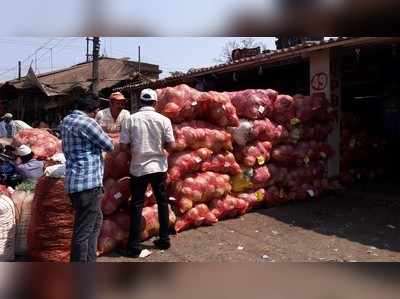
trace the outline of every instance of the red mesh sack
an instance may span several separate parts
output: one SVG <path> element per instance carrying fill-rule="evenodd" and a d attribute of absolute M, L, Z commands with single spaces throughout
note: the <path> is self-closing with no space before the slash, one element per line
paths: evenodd
<path fill-rule="evenodd" d="M 238 116 L 243 118 L 256 120 L 261 118 L 270 117 L 272 116 L 273 108 L 273 100 L 269 96 L 270 94 L 273 98 L 274 90 L 245 90 L 241 91 L 228 93 L 230 95 L 232 103 L 235 106 Z"/>
<path fill-rule="evenodd" d="M 266 204 L 273 206 L 283 204 L 288 202 L 289 201 L 287 192 L 283 189 L 276 186 L 272 186 L 268 188 L 267 187 L 265 199 Z"/>
<path fill-rule="evenodd" d="M 32 205 L 32 210 L 31 221 L 29 225 L 28 236 L 28 253 L 35 261 L 54 262 L 68 262 L 69 260 L 74 221 L 74 212 L 69 198 L 64 191 L 64 180 L 45 177 L 41 177 L 36 186 L 34 199 Z"/>
<path fill-rule="evenodd" d="M 156 110 L 167 117 L 171 119 L 172 122 L 177 123 L 193 120 L 198 118 L 201 112 L 200 106 L 198 102 L 198 98 L 200 97 L 200 92 L 184 84 L 182 84 L 175 87 L 169 87 L 162 89 L 157 90 L 158 97 L 158 101 L 156 106 Z"/>
<path fill-rule="evenodd" d="M 150 238 L 159 234 L 159 229 L 160 227 L 158 219 L 158 208 L 157 204 L 152 206 L 144 207 L 142 213 L 141 231 L 142 230 L 141 236 L 141 240 L 144 241 Z M 130 219 L 129 213 L 125 211 L 121 211 L 114 214 L 110 217 L 111 220 L 118 225 L 118 226 L 123 232 L 123 240 L 120 242 L 118 242 L 118 247 L 126 248 L 128 240 L 129 235 Z M 169 206 L 169 222 L 170 228 L 174 228 L 176 221 L 176 217 L 170 206 Z"/>
<path fill-rule="evenodd" d="M 274 103 L 274 120 L 280 124 L 286 124 L 290 122 L 296 115 L 296 111 L 294 101 L 292 97 L 287 95 L 278 95 L 278 96 Z"/>
<path fill-rule="evenodd" d="M 297 153 L 292 145 L 280 145 L 272 149 L 271 156 L 271 158 L 276 161 L 281 162 L 288 162 L 295 161 L 297 157 Z"/>
<path fill-rule="evenodd" d="M 302 123 L 306 123 L 312 121 L 315 116 L 315 110 L 313 104 L 313 98 L 309 96 L 297 95 L 296 94 L 293 98 L 295 110 L 295 115 L 298 120 Z"/>
<path fill-rule="evenodd" d="M 236 217 L 244 214 L 248 211 L 249 205 L 248 201 L 242 199 L 228 195 L 223 198 L 213 199 L 210 203 L 210 208 L 212 213 L 220 220 L 231 218 L 235 218 Z"/>
<path fill-rule="evenodd" d="M 295 186 L 291 188 L 288 194 L 288 199 L 291 201 L 304 201 L 308 200 L 317 196 L 315 189 L 311 184 L 306 183 L 301 185 Z"/>
<path fill-rule="evenodd" d="M 29 146 L 37 159 L 44 160 L 51 157 L 57 153 L 61 152 L 61 141 L 56 137 L 45 130 L 41 129 L 23 129 L 14 136 L 12 144 L 14 147 L 18 147 L 23 144 Z"/>
<path fill-rule="evenodd" d="M 258 186 L 263 185 L 265 186 L 268 181 L 270 180 L 271 176 L 269 170 L 267 166 L 261 166 L 263 167 L 259 167 L 254 170 L 254 174 L 252 180 L 254 184 L 254 185 Z"/>
<path fill-rule="evenodd" d="M 203 161 L 207 161 L 212 155 L 214 152 L 206 148 L 202 148 L 194 151 L 187 151 L 170 155 L 168 160 L 169 168 L 168 173 L 170 181 L 174 182 L 178 180 L 187 174 L 195 172 L 201 170 L 202 164 Z"/>
<path fill-rule="evenodd" d="M 270 153 L 272 148 L 272 144 L 267 141 L 264 142 L 255 142 L 243 147 L 237 147 L 235 151 L 235 155 L 242 164 L 248 167 L 252 167 L 256 165 L 263 165 L 270 160 Z"/>
<path fill-rule="evenodd" d="M 241 173 L 241 169 L 239 165 L 236 161 L 235 157 L 232 153 L 228 152 L 225 153 L 217 154 L 213 156 L 209 160 L 202 163 L 202 171 L 210 171 L 224 174 L 235 175 Z"/>
<path fill-rule="evenodd" d="M 216 92 L 200 92 L 186 85 L 182 84 L 175 87 L 169 87 L 157 90 L 159 100 L 156 107 L 157 111 L 163 114 L 169 118 L 175 123 L 180 123 L 185 121 L 189 121 L 197 119 L 201 119 L 222 127 L 231 126 L 238 126 L 239 120 L 237 116 L 235 107 L 232 104 L 228 95 Z"/>
<path fill-rule="evenodd" d="M 254 210 L 260 208 L 265 202 L 266 190 L 262 188 L 260 188 L 254 192 L 248 193 L 242 193 L 238 195 L 237 194 L 237 198 L 245 200 L 248 204 L 248 208 L 246 212 Z"/>
<path fill-rule="evenodd" d="M 181 232 L 188 229 L 192 227 L 197 227 L 209 225 L 212 225 L 218 222 L 217 218 L 209 209 L 206 204 L 199 204 L 185 213 L 180 219 L 178 219 L 175 225 L 175 232 Z"/>
<path fill-rule="evenodd" d="M 270 173 L 271 177 L 271 179 L 269 183 L 274 184 L 280 185 L 285 183 L 287 179 L 288 173 L 288 169 L 284 167 L 281 167 L 275 164 L 271 163 L 269 164 L 268 165 L 268 169 Z"/>
<path fill-rule="evenodd" d="M 206 172 L 189 176 L 176 184 L 173 197 L 177 199 L 177 207 L 181 213 L 185 213 L 196 204 L 201 203 L 206 203 L 214 198 L 219 198 L 224 196 L 230 192 L 232 188 L 230 182 L 230 177 L 227 175 L 219 174 L 212 172 Z"/>
<path fill-rule="evenodd" d="M 123 231 L 119 225 L 110 219 L 103 220 L 103 222 L 100 234 L 98 241 L 98 250 L 97 254 L 100 255 L 107 254 L 111 252 L 117 248 L 118 244 L 127 238 L 126 232 Z"/>
<path fill-rule="evenodd" d="M 126 177 L 117 181 L 113 179 L 106 179 L 104 183 L 104 193 L 101 204 L 103 213 L 105 215 L 109 215 L 115 212 L 123 203 L 128 201 L 131 196 L 130 183 L 130 178 Z"/>
<path fill-rule="evenodd" d="M 215 126 L 202 121 L 193 121 L 179 125 L 175 125 L 174 128 L 175 142 L 172 147 L 172 151 L 182 151 L 186 149 L 195 149 L 206 148 L 210 149 L 214 151 L 219 151 L 223 149 L 228 150 L 232 150 L 232 138 L 230 134 L 223 130 Z"/>
<path fill-rule="evenodd" d="M 199 98 L 201 109 L 202 119 L 221 127 L 235 127 L 239 126 L 239 120 L 236 109 L 232 104 L 230 98 L 226 93 L 222 93 L 211 91 L 209 92 L 202 92 Z"/>
<path fill-rule="evenodd" d="M 105 161 L 104 174 L 104 178 L 109 178 L 118 179 L 129 176 L 130 174 L 129 170 L 130 168 L 131 155 L 127 152 L 121 151 L 118 146 L 111 152 L 106 154 Z"/>
<path fill-rule="evenodd" d="M 276 125 L 268 119 L 262 120 L 257 120 L 253 122 L 252 127 L 250 131 L 250 140 L 259 141 L 268 141 L 272 143 L 276 143 L 283 139 L 287 138 L 288 133 L 286 129 L 280 125 Z"/>

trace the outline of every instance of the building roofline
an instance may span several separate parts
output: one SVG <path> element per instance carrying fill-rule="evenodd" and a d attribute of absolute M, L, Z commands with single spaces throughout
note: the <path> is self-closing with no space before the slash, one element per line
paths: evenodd
<path fill-rule="evenodd" d="M 131 89 L 140 89 L 148 87 L 152 87 L 156 88 L 181 83 L 185 81 L 189 81 L 205 75 L 229 72 L 238 70 L 244 67 L 249 67 L 263 63 L 270 63 L 302 56 L 306 53 L 334 47 L 347 46 L 361 45 L 365 44 L 386 42 L 391 40 L 400 41 L 400 38 L 396 37 L 338 37 L 316 42 L 307 42 L 295 46 L 273 51 L 269 53 L 264 53 L 230 62 L 219 64 L 209 67 L 199 68 L 188 72 L 178 76 L 169 77 L 148 83 L 131 84 L 115 89 L 115 91 L 123 91 Z"/>
<path fill-rule="evenodd" d="M 83 62 L 64 68 L 53 71 L 40 74 L 36 74 L 37 78 L 41 78 L 64 72 L 65 72 L 79 68 L 86 65 L 87 64 L 92 64 L 92 60 L 88 62 Z M 138 64 L 138 62 L 136 61 L 131 61 L 126 59 L 110 57 L 99 57 L 99 60 L 113 60 L 122 61 L 126 62 L 130 64 Z M 16 83 L 20 82 L 24 80 L 26 76 L 24 76 L 20 78 L 22 79 L 15 79 L 9 80 L 3 83 L 9 82 L 12 83 Z M 148 63 L 141 62 L 141 65 L 146 66 L 152 66 L 159 67 L 159 65 Z M 156 73 L 160 74 L 163 71 L 159 70 Z"/>

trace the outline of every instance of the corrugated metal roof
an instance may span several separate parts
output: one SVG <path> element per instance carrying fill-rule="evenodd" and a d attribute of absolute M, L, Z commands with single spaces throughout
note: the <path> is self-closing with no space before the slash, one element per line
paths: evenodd
<path fill-rule="evenodd" d="M 92 62 L 75 65 L 71 67 L 35 76 L 42 86 L 46 94 L 50 95 L 59 94 L 67 94 L 73 89 L 78 87 L 88 91 L 91 85 L 92 69 Z M 122 81 L 134 79 L 138 76 L 138 62 L 123 59 L 107 58 L 101 58 L 99 61 L 99 82 L 98 86 L 99 90 L 111 87 Z M 20 80 L 12 80 L 5 83 L 13 86 L 18 89 L 28 89 L 32 87 L 32 83 L 27 75 Z M 160 72 L 158 65 L 145 63 L 141 63 L 141 71 L 146 74 L 158 75 Z"/>
<path fill-rule="evenodd" d="M 302 53 L 306 51 L 313 51 L 321 49 L 319 48 L 333 47 L 348 43 L 354 43 L 366 41 L 368 39 L 378 39 L 380 38 L 366 37 L 337 37 L 315 42 L 307 42 L 291 47 L 278 50 L 268 53 L 263 53 L 255 56 L 244 58 L 234 61 L 220 64 L 208 67 L 193 69 L 184 74 L 144 83 L 134 84 L 130 84 L 121 88 L 117 88 L 114 90 L 123 91 L 129 89 L 137 89 L 154 86 L 154 87 L 165 86 L 169 84 L 175 83 L 179 84 L 182 80 L 194 78 L 198 76 L 209 74 L 216 72 L 222 72 L 236 66 L 240 67 L 250 63 L 268 63 L 268 61 L 277 59 L 286 55 Z"/>

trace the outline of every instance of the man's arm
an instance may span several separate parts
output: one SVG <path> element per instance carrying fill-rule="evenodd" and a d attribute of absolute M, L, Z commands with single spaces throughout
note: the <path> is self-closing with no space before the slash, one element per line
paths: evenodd
<path fill-rule="evenodd" d="M 167 151 L 170 151 L 175 143 L 174 133 L 173 132 L 173 128 L 170 120 L 168 119 L 165 126 L 164 138 L 165 142 L 164 146 Z"/>
<path fill-rule="evenodd" d="M 91 120 L 86 127 L 86 132 L 91 142 L 99 146 L 103 151 L 108 152 L 112 151 L 115 148 L 111 139 L 103 130 L 100 126 L 95 120 Z"/>
<path fill-rule="evenodd" d="M 121 151 L 129 152 L 130 151 L 131 137 L 130 131 L 131 125 L 131 121 L 130 117 L 128 118 L 123 120 L 121 125 L 120 142 L 120 147 Z"/>

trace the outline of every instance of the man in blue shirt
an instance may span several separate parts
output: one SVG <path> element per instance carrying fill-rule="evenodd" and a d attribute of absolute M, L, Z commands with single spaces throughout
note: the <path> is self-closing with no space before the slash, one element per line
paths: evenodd
<path fill-rule="evenodd" d="M 78 100 L 77 109 L 63 119 L 61 127 L 61 131 L 63 150 L 66 160 L 66 167 L 65 188 L 70 197 L 73 206 L 75 211 L 75 219 L 73 237 L 71 247 L 71 262 L 96 262 L 96 257 L 97 241 L 101 228 L 103 216 L 101 210 L 102 185 L 104 170 L 104 165 L 102 155 L 102 151 L 109 152 L 113 150 L 113 145 L 112 141 L 95 120 L 94 118 L 99 109 L 99 103 L 90 97 Z"/>
<path fill-rule="evenodd" d="M 26 145 L 22 145 L 16 149 L 16 156 L 19 157 L 20 161 L 16 166 L 16 171 L 21 175 L 23 180 L 32 181 L 30 182 L 36 183 L 39 178 L 43 176 L 44 170 L 44 162 L 35 159 L 32 150 Z"/>

